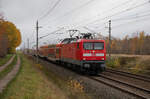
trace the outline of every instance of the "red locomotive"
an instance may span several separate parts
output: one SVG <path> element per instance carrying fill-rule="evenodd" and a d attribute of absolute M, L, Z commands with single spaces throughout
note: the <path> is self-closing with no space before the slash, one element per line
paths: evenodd
<path fill-rule="evenodd" d="M 100 72 L 104 71 L 105 69 L 106 52 L 105 45 L 105 41 L 103 40 L 86 39 L 82 38 L 83 39 L 74 38 L 65 38 L 60 44 L 45 46 L 40 47 L 39 54 L 40 52 L 40 56 L 43 56 L 52 61 L 58 62 L 64 64 L 69 64 L 71 67 L 80 69 L 86 71 L 93 72 L 91 73 L 98 74 Z"/>

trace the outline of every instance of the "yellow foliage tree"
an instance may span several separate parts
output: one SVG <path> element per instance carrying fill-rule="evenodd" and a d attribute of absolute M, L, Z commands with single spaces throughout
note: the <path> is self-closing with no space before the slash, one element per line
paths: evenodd
<path fill-rule="evenodd" d="M 15 53 L 16 49 L 16 47 L 18 47 L 20 45 L 21 41 L 21 36 L 20 32 L 13 23 L 12 23 L 8 21 L 4 21 L 2 25 L 3 25 L 4 33 L 6 33 L 8 37 L 8 44 L 9 48 L 8 46 L 8 52 L 11 53 Z"/>

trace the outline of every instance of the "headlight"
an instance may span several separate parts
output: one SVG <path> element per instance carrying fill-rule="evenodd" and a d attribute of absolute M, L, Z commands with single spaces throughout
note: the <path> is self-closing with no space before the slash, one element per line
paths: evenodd
<path fill-rule="evenodd" d="M 96 56 L 104 56 L 104 53 L 96 53 Z"/>
<path fill-rule="evenodd" d="M 92 54 L 90 53 L 83 53 L 83 56 L 92 56 Z"/>

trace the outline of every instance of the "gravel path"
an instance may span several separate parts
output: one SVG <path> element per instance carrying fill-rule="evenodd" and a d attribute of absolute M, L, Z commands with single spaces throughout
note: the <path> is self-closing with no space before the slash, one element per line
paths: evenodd
<path fill-rule="evenodd" d="M 18 55 L 17 63 L 10 73 L 9 73 L 1 80 L 0 81 L 0 93 L 2 93 L 2 92 L 7 85 L 16 75 L 20 67 L 20 62 L 21 64 L 20 60 L 20 57 Z"/>
<path fill-rule="evenodd" d="M 4 70 L 7 66 L 11 64 L 14 59 L 15 55 L 13 55 L 9 61 L 5 64 L 1 66 L 0 67 L 0 72 Z"/>

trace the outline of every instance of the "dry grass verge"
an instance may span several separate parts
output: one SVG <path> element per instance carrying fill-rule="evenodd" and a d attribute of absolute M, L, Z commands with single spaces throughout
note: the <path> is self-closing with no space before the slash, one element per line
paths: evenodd
<path fill-rule="evenodd" d="M 11 71 L 14 67 L 17 62 L 17 56 L 15 56 L 15 57 L 11 64 L 8 65 L 4 70 L 0 72 L 0 80 L 10 72 L 11 72 Z"/>
<path fill-rule="evenodd" d="M 7 54 L 9 55 L 4 56 L 6 57 L 0 58 L 0 66 L 4 65 L 6 63 L 8 63 L 6 62 L 10 60 L 9 59 L 14 55 L 12 54 Z"/>
<path fill-rule="evenodd" d="M 35 66 L 44 74 L 42 75 L 44 75 L 51 81 L 57 85 L 66 95 L 68 98 L 66 99 L 88 99 L 92 98 L 90 97 L 86 94 L 84 93 L 83 89 L 84 89 L 81 83 L 82 83 L 82 82 L 75 80 L 71 79 L 71 76 L 69 79 L 68 76 L 65 74 L 63 75 L 64 70 L 63 72 L 64 67 L 62 70 L 62 73 L 60 73 L 60 71 L 57 69 L 61 69 L 61 67 L 57 67 L 55 64 L 51 64 L 51 63 L 40 60 L 39 62 L 40 63 Z M 29 57 L 30 60 L 34 58 L 30 57 Z M 58 70 L 59 72 L 58 74 Z M 70 75 L 69 73 L 68 75 Z"/>
<path fill-rule="evenodd" d="M 139 74 L 143 74 L 150 75 L 150 63 L 149 65 L 150 60 L 150 56 L 141 56 L 143 55 L 139 56 L 132 56 L 128 55 L 130 56 L 124 55 L 120 55 L 122 56 L 116 55 L 117 56 L 113 55 L 111 59 L 112 60 L 107 60 L 106 63 L 107 66 L 111 68 L 119 69 L 120 70 L 124 70 L 132 73 Z"/>
<path fill-rule="evenodd" d="M 66 97 L 61 90 L 46 78 L 36 69 L 35 68 L 33 62 L 29 60 L 23 56 L 21 54 L 22 65 L 21 63 L 21 68 L 18 74 L 15 79 L 11 82 L 4 92 L 0 97 L 0 99 L 60 99 L 61 96 L 61 99 L 67 99 Z"/>

